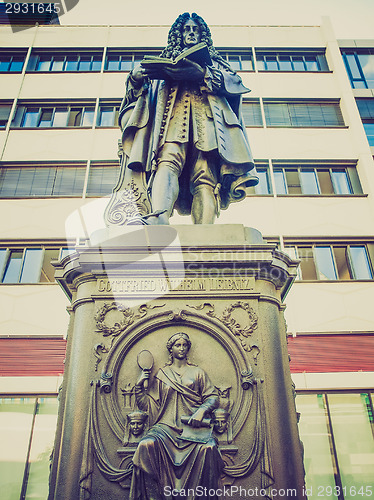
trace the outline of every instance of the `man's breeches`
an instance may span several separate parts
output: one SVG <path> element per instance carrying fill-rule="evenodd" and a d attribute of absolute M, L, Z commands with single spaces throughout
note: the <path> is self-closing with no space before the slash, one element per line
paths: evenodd
<path fill-rule="evenodd" d="M 219 165 L 219 161 L 214 152 L 204 152 L 200 151 L 195 148 L 189 148 L 188 143 L 182 143 L 166 142 L 163 146 L 158 156 L 157 163 L 158 167 L 167 164 L 169 169 L 176 173 L 179 178 L 181 174 L 187 159 L 187 150 L 189 149 L 188 154 L 193 156 L 189 158 L 189 163 L 191 167 L 189 175 L 190 181 L 190 191 L 193 196 L 200 186 L 205 185 L 215 188 L 218 181 L 216 169 L 213 165 L 214 158 Z"/>

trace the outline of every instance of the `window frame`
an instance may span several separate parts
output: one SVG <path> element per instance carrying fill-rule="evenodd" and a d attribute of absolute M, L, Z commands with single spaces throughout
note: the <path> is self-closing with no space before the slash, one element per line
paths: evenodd
<path fill-rule="evenodd" d="M 59 102 L 43 103 L 39 102 L 35 103 L 31 102 L 21 102 L 18 103 L 11 125 L 11 129 L 55 129 L 74 129 L 78 128 L 83 129 L 90 129 L 94 128 L 94 119 L 96 107 L 96 101 L 82 102 Z M 62 126 L 61 125 L 55 126 L 53 124 L 57 111 L 66 109 L 67 111 L 66 125 Z M 35 120 L 36 125 L 30 126 L 25 126 L 24 124 L 27 115 L 31 109 L 35 109 L 38 114 Z M 49 121 L 50 125 L 40 126 L 41 120 L 43 113 L 48 111 L 52 111 L 52 115 Z M 77 109 L 80 109 L 81 116 L 79 125 L 69 125 L 69 123 Z M 92 114 L 91 123 L 90 125 L 84 125 L 84 118 L 87 112 Z"/>
<path fill-rule="evenodd" d="M 326 282 L 330 283 L 347 282 L 359 281 L 366 282 L 374 280 L 374 269 L 373 254 L 369 249 L 368 245 L 374 245 L 374 242 L 356 241 L 345 242 L 341 241 L 322 241 L 313 242 L 306 240 L 301 242 L 289 241 L 284 242 L 285 253 L 295 253 L 297 259 L 301 260 L 296 281 L 309 282 Z M 325 279 L 321 278 L 321 272 L 316 253 L 316 248 L 330 248 L 331 262 L 337 279 Z M 350 248 L 353 247 L 361 247 L 364 249 L 368 271 L 371 277 L 367 278 L 356 278 L 357 273 Z M 300 249 L 307 248 L 312 250 L 313 262 L 316 275 L 316 279 L 307 278 L 303 279 L 302 263 L 303 259 Z M 339 268 L 337 264 L 336 256 L 334 248 L 344 248 L 346 257 L 345 261 L 350 278 L 339 278 Z M 290 247 L 292 251 L 288 250 Z"/>
<path fill-rule="evenodd" d="M 374 49 L 361 49 L 345 48 L 341 48 L 341 53 L 350 82 L 353 89 L 369 89 L 374 87 L 369 87 L 367 77 L 364 72 L 362 68 L 361 62 L 359 58 L 359 54 L 365 54 L 373 56 L 374 60 Z M 360 76 L 354 78 L 352 68 L 347 56 L 353 56 L 358 72 Z M 363 84 L 363 86 L 358 86 L 355 84 Z"/>
<path fill-rule="evenodd" d="M 159 56 L 163 49 L 152 48 L 139 50 L 131 50 L 124 48 L 108 48 L 108 49 L 105 55 L 104 66 L 103 72 L 123 72 L 128 73 L 134 69 L 135 65 L 141 61 L 145 55 L 150 55 Z M 111 68 L 109 70 L 109 57 L 119 57 L 117 69 Z M 122 62 L 129 62 L 129 68 L 121 68 Z M 128 61 L 126 61 L 126 57 L 131 59 Z"/>
<path fill-rule="evenodd" d="M 41 281 L 45 260 L 46 251 L 51 250 L 58 250 L 58 260 L 61 260 L 64 251 L 70 248 L 65 242 L 64 244 L 60 243 L 53 245 L 34 244 L 25 246 L 12 245 L 6 246 L 5 245 L 0 247 L 0 251 L 5 251 L 5 257 L 1 263 L 3 265 L 0 269 L 0 287 L 4 285 L 6 286 L 31 285 L 49 285 L 57 283 L 54 278 L 51 281 L 46 274 L 47 280 Z M 38 278 L 38 281 L 22 282 L 22 277 L 25 267 L 25 263 L 27 256 L 27 252 L 31 250 L 41 250 L 41 254 Z M 8 282 L 4 283 L 4 278 L 6 277 L 6 273 L 8 269 L 12 252 L 22 252 L 22 256 L 20 266 L 18 273 L 17 281 Z M 54 259 L 53 258 L 49 263 Z"/>
<path fill-rule="evenodd" d="M 0 74 L 5 74 L 9 73 L 14 74 L 20 74 L 23 72 L 27 55 L 27 51 L 23 50 L 16 50 L 8 49 L 8 50 L 5 48 L 1 50 L 0 57 Z M 11 67 L 13 63 L 15 58 L 23 58 L 23 60 L 21 69 L 16 70 L 12 70 Z M 8 63 L 8 68 L 4 70 L 5 69 L 1 70 L 1 63 L 4 61 L 2 60 L 8 58 L 10 58 L 9 65 Z"/>
<path fill-rule="evenodd" d="M 26 71 L 28 73 L 100 73 L 103 65 L 104 48 L 96 49 L 91 50 L 83 49 L 80 51 L 68 51 L 58 50 L 53 51 L 47 50 L 33 49 Z M 77 64 L 77 69 L 66 69 L 68 65 L 68 58 L 72 57 L 76 58 Z M 89 69 L 80 69 L 81 62 L 86 57 L 90 57 Z M 44 57 L 49 63 L 48 69 L 38 69 L 40 62 Z M 54 62 L 61 59 L 62 59 L 62 65 L 61 69 L 53 69 Z M 95 58 L 100 60 L 100 67 L 93 70 L 94 63 L 98 62 Z"/>
<path fill-rule="evenodd" d="M 291 196 L 300 197 L 335 197 L 339 196 L 344 197 L 349 197 L 362 196 L 363 192 L 357 170 L 356 164 L 341 164 L 321 163 L 315 164 L 309 163 L 273 162 L 273 174 L 281 173 L 286 193 L 278 193 L 277 187 L 277 183 L 275 182 L 274 190 L 277 197 Z M 309 171 L 314 172 L 318 193 L 303 193 L 303 190 L 300 173 L 303 171 Z M 300 193 L 290 193 L 286 173 L 287 170 L 296 170 L 298 173 Z M 335 172 L 345 172 L 345 175 L 350 193 L 338 193 L 336 181 L 333 176 Z M 332 188 L 334 192 L 330 193 L 322 193 L 321 181 L 319 173 L 328 172 Z"/>
<path fill-rule="evenodd" d="M 300 73 L 330 73 L 326 57 L 326 48 L 304 49 L 291 48 L 283 49 L 255 48 L 255 54 L 257 69 L 258 72 L 271 72 Z M 289 57 L 290 65 L 291 69 L 282 69 L 280 61 L 281 57 Z M 307 58 L 311 57 L 313 56 L 318 69 L 308 69 Z M 295 68 L 295 62 L 294 58 L 301 58 L 304 70 Z M 276 67 L 277 68 L 267 68 L 267 58 L 273 57 Z"/>

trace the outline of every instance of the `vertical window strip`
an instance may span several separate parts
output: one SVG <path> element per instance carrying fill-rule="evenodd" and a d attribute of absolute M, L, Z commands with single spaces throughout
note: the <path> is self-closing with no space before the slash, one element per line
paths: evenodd
<path fill-rule="evenodd" d="M 363 244 L 321 244 L 305 245 L 301 244 L 292 245 L 286 244 L 288 254 L 294 252 L 301 261 L 300 267 L 301 277 L 302 280 L 334 281 L 339 280 L 373 280 L 373 269 L 366 246 Z"/>

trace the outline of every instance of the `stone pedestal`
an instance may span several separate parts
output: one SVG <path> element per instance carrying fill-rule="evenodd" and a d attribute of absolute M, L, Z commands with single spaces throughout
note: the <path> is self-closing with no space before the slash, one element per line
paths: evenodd
<path fill-rule="evenodd" d="M 92 246 L 77 247 L 76 252 L 57 264 L 56 278 L 71 299 L 71 321 L 69 330 L 66 366 L 60 402 L 60 411 L 51 476 L 50 500 L 98 499 L 128 499 L 131 479 L 131 460 L 139 441 L 147 431 L 147 421 L 142 434 L 136 436 L 131 433 L 128 416 L 135 408 L 134 385 L 140 374 L 137 358 L 139 351 L 149 350 L 154 358 L 153 374 L 168 361 L 166 342 L 173 333 L 184 331 L 193 342 L 188 358 L 207 373 L 220 395 L 220 405 L 226 416 L 223 428 L 214 430 L 225 465 L 220 484 L 226 488 L 226 498 L 245 498 L 244 488 L 249 498 L 304 498 L 303 468 L 287 349 L 283 299 L 296 275 L 297 263 L 265 242 L 257 231 L 240 225 L 214 225 L 209 226 L 128 226 L 125 232 L 103 232 L 96 235 Z"/>

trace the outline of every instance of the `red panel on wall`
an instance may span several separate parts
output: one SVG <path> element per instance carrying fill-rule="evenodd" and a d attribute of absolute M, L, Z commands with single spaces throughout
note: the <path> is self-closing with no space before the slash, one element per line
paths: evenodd
<path fill-rule="evenodd" d="M 333 372 L 374 371 L 374 335 L 320 335 L 293 336 L 288 339 L 288 348 L 291 359 L 291 373 L 297 373 L 308 372 L 312 373 Z M 66 346 L 66 340 L 59 338 L 1 338 L 0 343 L 0 376 L 54 376 L 62 374 L 64 370 L 64 362 Z"/>
<path fill-rule="evenodd" d="M 66 340 L 59 338 L 0 338 L 0 376 L 56 376 L 64 373 L 64 363 L 66 347 Z"/>
<path fill-rule="evenodd" d="M 337 372 L 374 371 L 374 335 L 363 335 L 359 334 L 345 335 L 310 335 L 294 337 L 290 337 L 288 341 L 288 350 L 291 357 L 291 373 L 311 372 L 309 373 Z"/>

